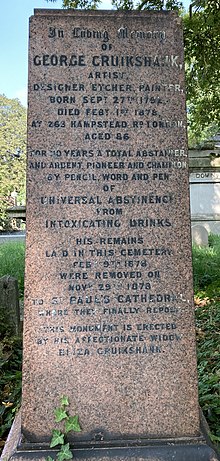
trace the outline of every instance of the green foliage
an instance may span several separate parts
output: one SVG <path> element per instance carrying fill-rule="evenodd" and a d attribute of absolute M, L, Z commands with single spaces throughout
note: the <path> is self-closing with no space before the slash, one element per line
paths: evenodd
<path fill-rule="evenodd" d="M 26 110 L 17 99 L 7 99 L 4 95 L 0 95 L 0 149 L 1 153 L 0 158 L 0 229 L 5 229 L 8 225 L 8 219 L 6 213 L 6 208 L 13 205 L 11 197 L 11 193 L 15 190 L 18 194 L 18 202 L 24 201 L 25 195 L 25 181 L 26 159 Z"/>
<path fill-rule="evenodd" d="M 55 422 L 57 423 L 61 421 L 66 418 L 67 418 L 67 414 L 65 410 L 65 408 L 64 410 L 61 406 L 61 408 L 57 408 L 55 411 Z"/>
<path fill-rule="evenodd" d="M 219 339 L 220 335 L 220 236 L 214 235 L 209 235 L 209 247 L 193 247 L 193 263 L 195 286 L 195 296 L 196 310 L 195 308 L 196 322 L 198 367 L 199 389 L 199 398 L 201 407 L 208 422 L 211 431 L 210 435 L 213 441 L 220 442 L 220 347 L 220 343 Z"/>
<path fill-rule="evenodd" d="M 142 10 L 144 9 L 149 10 L 163 10 L 165 7 L 165 2 L 162 0 L 143 0 L 142 2 L 137 5 L 137 9 Z M 166 3 L 166 10 L 176 10 L 178 11 L 183 9 L 183 5 L 182 1 L 174 0 L 167 0 Z"/>
<path fill-rule="evenodd" d="M 154 10 L 162 10 L 166 8 L 166 10 L 178 10 L 183 11 L 183 2 L 178 0 L 168 0 L 165 2 L 164 0 L 143 0 L 138 2 L 131 0 L 112 0 L 112 6 L 119 10 L 131 10 L 136 9 L 143 10 L 141 9 Z M 102 0 L 63 0 L 63 8 L 88 9 L 96 9 L 102 2 Z M 58 0 L 45 0 L 48 2 L 52 2 L 54 3 Z M 165 3 L 167 4 L 165 8 Z"/>
<path fill-rule="evenodd" d="M 52 437 L 50 445 L 51 449 L 52 448 L 60 444 L 64 444 L 64 435 L 60 430 L 54 429 L 52 432 Z M 57 422 L 56 419 L 55 422 Z"/>
<path fill-rule="evenodd" d="M 21 338 L 15 337 L 9 337 L 7 336 L 0 340 L 0 444 L 6 436 L 12 424 L 15 415 L 20 405 L 21 395 L 21 374 L 22 352 L 22 343 Z M 0 331 L 0 337 L 1 335 L 1 329 Z"/>
<path fill-rule="evenodd" d="M 189 125 L 190 131 L 194 133 L 194 138 L 200 139 L 204 130 L 218 130 L 220 126 L 220 24 L 220 1 L 207 0 L 202 2 L 196 2 L 198 6 L 191 16 L 187 14 L 184 18 L 184 30 L 185 52 L 187 95 L 187 103 L 189 114 Z"/>
<path fill-rule="evenodd" d="M 15 242 L 11 243 L 0 244 L 0 277 L 7 275 L 9 275 L 17 278 L 19 287 L 20 296 L 23 297 L 24 291 L 24 276 L 25 254 L 25 246 L 24 242 Z"/>
<path fill-rule="evenodd" d="M 220 287 L 220 240 L 219 236 L 209 236 L 209 242 L 210 242 L 208 247 L 203 247 L 193 246 L 193 262 L 194 284 L 194 288 L 195 292 L 201 292 L 201 290 L 210 289 L 210 283 L 215 285 L 219 283 L 219 289 Z"/>
<path fill-rule="evenodd" d="M 215 247 L 218 251 L 220 248 L 220 236 L 217 234 L 209 234 L 208 239 L 208 243 L 209 247 Z"/>
<path fill-rule="evenodd" d="M 201 303 L 196 309 L 197 342 L 198 369 L 199 385 L 199 400 L 205 416 L 208 422 L 214 440 L 220 442 L 220 385 L 220 344 L 219 337 L 220 333 L 219 329 L 220 325 L 220 301 L 214 301 L 210 302 L 207 300 L 206 304 Z"/>
<path fill-rule="evenodd" d="M 193 128 L 190 124 L 190 119 L 191 115 L 189 112 L 188 117 L 189 122 L 188 133 L 188 143 L 189 149 L 196 149 L 209 148 L 214 149 L 214 145 L 215 143 L 213 140 L 213 136 L 217 134 L 219 130 L 219 128 L 217 124 L 213 122 L 201 131 L 201 130 L 198 131 Z"/>
<path fill-rule="evenodd" d="M 134 4 L 132 0 L 112 0 L 112 5 L 118 10 L 130 10 L 134 9 Z"/>
<path fill-rule="evenodd" d="M 88 9 L 93 10 L 97 9 L 97 8 L 101 2 L 101 0 L 63 0 L 63 8 L 70 9 L 78 9 L 76 8 L 84 9 Z M 56 0 L 45 0 L 48 2 L 56 2 Z"/>
<path fill-rule="evenodd" d="M 71 431 L 77 432 L 81 432 L 81 427 L 80 427 L 78 415 L 76 415 L 72 417 L 70 416 L 66 419 L 65 426 L 65 432 L 67 433 Z"/>
<path fill-rule="evenodd" d="M 58 461 L 61 461 L 70 459 L 74 458 L 73 457 L 72 451 L 71 453 L 69 446 L 69 443 L 68 443 L 64 445 L 63 445 L 60 450 L 58 454 L 57 453 L 57 457 Z"/>
<path fill-rule="evenodd" d="M 17 410 L 20 406 L 21 394 L 21 376 L 22 354 L 22 340 L 18 337 L 11 337 L 9 328 L 7 331 L 7 324 L 0 319 L 0 447 L 2 446 L 10 428 Z M 19 282 L 20 293 L 23 295 L 24 285 L 24 243 L 12 243 L 8 244 L 0 244 L 0 276 L 9 275 L 16 277 Z"/>
<path fill-rule="evenodd" d="M 81 432 L 81 428 L 79 422 L 78 415 L 70 416 L 66 408 L 69 406 L 69 401 L 68 397 L 64 395 L 60 400 L 60 406 L 54 410 L 55 418 L 56 423 L 64 422 L 64 430 L 62 431 L 59 429 L 54 429 L 52 432 L 52 437 L 50 445 L 51 448 L 57 447 L 55 446 L 60 445 L 60 448 L 57 454 L 57 461 L 62 461 L 72 459 L 73 457 L 72 451 L 70 450 L 69 443 L 65 443 L 65 439 L 67 434 L 71 431 L 77 432 Z M 52 457 L 48 456 L 46 461 L 54 461 Z"/>
<path fill-rule="evenodd" d="M 67 396 L 62 396 L 61 399 L 61 407 L 69 406 L 69 400 Z"/>

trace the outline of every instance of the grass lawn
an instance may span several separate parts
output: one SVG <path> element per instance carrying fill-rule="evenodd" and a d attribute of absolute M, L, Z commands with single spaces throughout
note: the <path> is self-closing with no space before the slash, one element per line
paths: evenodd
<path fill-rule="evenodd" d="M 9 275 L 17 278 L 19 287 L 20 296 L 23 297 L 24 289 L 24 275 L 25 253 L 25 246 L 24 242 L 9 242 L 11 243 L 0 244 L 0 277 L 5 275 Z"/>

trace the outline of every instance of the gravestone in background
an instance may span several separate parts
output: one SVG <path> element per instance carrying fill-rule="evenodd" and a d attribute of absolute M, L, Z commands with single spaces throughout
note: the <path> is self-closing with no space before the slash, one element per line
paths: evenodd
<path fill-rule="evenodd" d="M 208 246 L 208 232 L 204 226 L 200 225 L 195 225 L 193 226 L 192 227 L 192 240 L 195 245 L 202 246 Z"/>
<path fill-rule="evenodd" d="M 19 306 L 19 295 L 18 280 L 14 277 L 7 275 L 0 278 L 0 316 L 2 323 L 2 325 L 5 324 L 12 335 L 16 335 L 21 334 L 20 307 Z"/>
<path fill-rule="evenodd" d="M 186 132 L 182 33 L 180 19 L 175 12 L 140 12 L 36 10 L 30 22 L 29 75 L 29 119 L 27 197 L 27 246 L 22 421 L 23 451 L 15 455 L 15 459 L 32 457 L 43 460 L 42 447 L 47 447 L 54 427 L 54 410 L 63 394 L 69 396 L 71 414 L 78 413 L 83 431 L 69 438 L 74 443 L 76 459 L 138 459 L 159 460 L 212 459 L 213 453 L 200 437 L 194 328 Z"/>

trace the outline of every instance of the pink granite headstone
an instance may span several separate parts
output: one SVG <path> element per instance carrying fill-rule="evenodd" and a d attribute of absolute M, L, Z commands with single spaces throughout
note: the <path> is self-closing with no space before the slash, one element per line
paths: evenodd
<path fill-rule="evenodd" d="M 54 424 L 54 411 L 62 395 L 69 396 L 71 412 L 79 415 L 82 432 L 70 437 L 77 447 L 143 445 L 146 440 L 191 440 L 199 436 L 199 409 L 198 405 L 192 279 L 188 173 L 183 51 L 181 21 L 175 12 L 141 12 L 36 10 L 30 22 L 27 208 L 27 241 L 22 422 L 22 431 L 25 443 L 38 444 L 49 441 Z M 143 459 L 171 459 L 154 455 L 148 453 Z M 115 455 L 115 459 L 128 459 L 126 455 Z M 104 453 L 100 459 L 108 459 L 109 453 Z M 134 454 L 132 459 L 142 459 Z"/>

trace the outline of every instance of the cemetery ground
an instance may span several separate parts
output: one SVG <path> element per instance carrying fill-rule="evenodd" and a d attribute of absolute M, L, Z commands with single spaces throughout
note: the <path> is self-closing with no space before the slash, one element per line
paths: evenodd
<path fill-rule="evenodd" d="M 209 247 L 193 247 L 194 286 L 195 298 L 195 309 L 197 344 L 199 387 L 199 395 L 200 405 L 207 420 L 210 429 L 212 441 L 220 447 L 220 322 L 220 237 L 215 235 L 209 235 Z M 20 337 L 12 336 L 6 320 L 0 319 L 0 451 L 3 447 L 14 417 L 19 407 L 21 398 L 21 379 L 22 341 Z M 9 243 L 0 245 L 0 277 L 8 275 L 18 278 L 20 299 L 23 303 L 24 285 L 24 256 L 25 252 L 24 243 Z"/>

